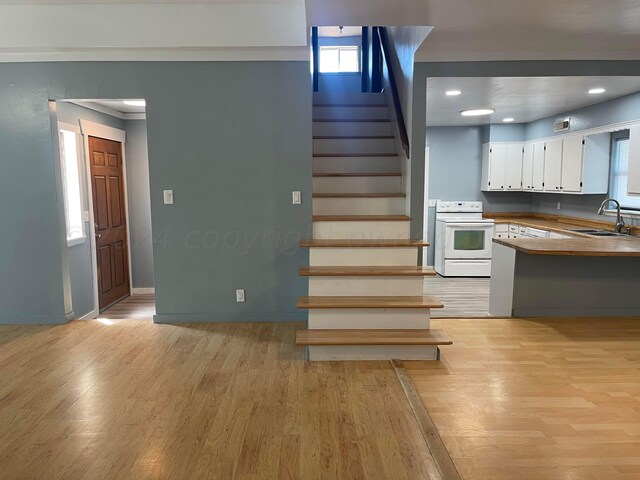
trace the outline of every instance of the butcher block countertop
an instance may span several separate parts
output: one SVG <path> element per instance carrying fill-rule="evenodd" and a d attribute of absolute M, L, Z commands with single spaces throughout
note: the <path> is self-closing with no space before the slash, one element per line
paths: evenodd
<path fill-rule="evenodd" d="M 614 238 L 610 237 L 603 238 L 593 237 L 586 238 L 580 237 L 561 239 L 536 238 L 502 239 L 493 239 L 494 243 L 506 246 L 528 254 L 541 255 L 572 256 L 585 256 L 640 257 L 640 238 L 623 236 Z"/>
<path fill-rule="evenodd" d="M 578 237 L 585 237 L 594 238 L 590 235 L 571 231 L 572 229 L 581 228 L 587 228 L 614 231 L 614 223 L 610 222 L 569 216 L 534 213 L 506 212 L 493 213 L 484 212 L 483 217 L 494 219 L 496 224 L 516 224 L 521 226 L 537 228 L 573 236 Z M 630 226 L 632 235 L 640 236 L 640 226 Z"/>

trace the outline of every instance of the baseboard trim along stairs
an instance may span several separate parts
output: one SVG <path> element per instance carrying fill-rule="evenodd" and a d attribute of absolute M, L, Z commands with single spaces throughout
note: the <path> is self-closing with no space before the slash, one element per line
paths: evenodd
<path fill-rule="evenodd" d="M 308 328 L 297 332 L 296 344 L 306 347 L 308 359 L 312 361 L 341 360 L 440 359 L 440 346 L 453 343 L 443 331 L 430 329 L 431 310 L 442 308 L 443 304 L 436 298 L 423 294 L 424 277 L 435 275 L 433 268 L 418 266 L 418 250 L 430 246 L 423 240 L 410 239 L 410 219 L 406 211 L 398 144 L 384 94 L 373 93 L 339 94 L 315 93 L 314 100 L 313 238 L 301 241 L 300 246 L 309 249 L 309 266 L 300 268 L 298 274 L 309 279 L 309 295 L 298 298 L 297 307 L 309 311 Z"/>

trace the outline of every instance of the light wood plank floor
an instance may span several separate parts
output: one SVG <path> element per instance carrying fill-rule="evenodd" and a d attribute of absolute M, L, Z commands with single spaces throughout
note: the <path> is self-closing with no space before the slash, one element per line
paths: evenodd
<path fill-rule="evenodd" d="M 444 304 L 445 308 L 432 311 L 432 318 L 453 317 L 485 317 L 489 315 L 489 286 L 490 280 L 486 278 L 459 278 L 443 277 L 439 276 L 426 277 L 424 281 L 424 294 L 433 296 Z"/>
<path fill-rule="evenodd" d="M 129 322 L 123 305 L 93 321 L 78 321 L 62 326 L 0 327 L 0 478 L 7 479 L 242 479 L 429 479 L 435 468 L 392 367 L 386 362 L 358 362 L 304 363 L 301 348 L 294 347 L 294 332 L 302 323 L 155 325 L 147 318 Z M 128 301 L 140 308 L 139 297 Z"/>
<path fill-rule="evenodd" d="M 441 328 L 449 334 L 455 344 L 442 348 L 442 362 L 404 362 L 406 367 L 449 452 L 465 480 L 559 480 L 623 480 L 640 479 L 640 319 L 611 319 L 557 319 L 535 320 L 512 319 L 436 320 L 431 323 L 434 328 Z"/>

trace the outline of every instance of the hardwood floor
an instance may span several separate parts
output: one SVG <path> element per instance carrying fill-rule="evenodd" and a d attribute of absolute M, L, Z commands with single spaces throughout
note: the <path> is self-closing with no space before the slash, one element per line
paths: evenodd
<path fill-rule="evenodd" d="M 504 319 L 434 320 L 431 327 L 444 329 L 454 342 L 443 351 L 441 362 L 403 362 L 464 480 L 558 480 L 627 480 L 640 478 L 640 319 L 609 319 L 548 319 L 540 320 Z"/>
<path fill-rule="evenodd" d="M 4 479 L 235 479 L 420 479 L 439 478 L 394 372 L 388 362 L 303 362 L 303 349 L 294 346 L 295 330 L 304 327 L 297 323 L 153 325 L 149 319 L 149 301 L 134 296 L 93 321 L 76 321 L 64 326 L 0 327 L 0 477 Z"/>
<path fill-rule="evenodd" d="M 487 278 L 459 278 L 443 277 L 439 276 L 425 277 L 424 282 L 424 294 L 433 296 L 444 304 L 444 308 L 432 311 L 432 318 L 461 317 L 485 317 L 489 315 L 489 284 L 490 280 Z"/>

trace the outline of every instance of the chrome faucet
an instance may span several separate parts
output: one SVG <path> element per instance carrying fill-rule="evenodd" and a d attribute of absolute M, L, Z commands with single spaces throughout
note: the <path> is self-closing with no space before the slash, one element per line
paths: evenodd
<path fill-rule="evenodd" d="M 610 198 L 606 198 L 601 204 L 597 213 L 599 215 L 604 215 L 605 211 L 605 207 L 608 203 L 613 202 L 616 206 L 616 226 L 615 228 L 616 232 L 621 233 L 625 226 L 625 223 L 621 215 L 621 210 L 620 203 L 616 199 Z"/>

